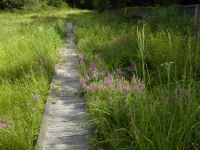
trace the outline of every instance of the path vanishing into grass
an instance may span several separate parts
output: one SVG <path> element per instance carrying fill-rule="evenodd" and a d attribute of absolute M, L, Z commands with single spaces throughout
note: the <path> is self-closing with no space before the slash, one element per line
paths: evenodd
<path fill-rule="evenodd" d="M 73 42 L 72 27 L 72 23 L 67 23 L 66 26 L 67 34 L 67 45 L 62 49 L 61 54 L 62 58 L 62 62 L 56 67 L 55 72 L 51 85 L 51 90 L 46 106 L 41 128 L 39 137 L 37 145 L 37 149 L 54 150 L 85 150 L 89 149 L 86 139 L 88 135 L 88 131 L 85 127 L 86 122 L 84 122 L 85 107 L 85 103 L 83 99 L 76 95 L 77 91 L 79 87 L 79 82 L 77 68 L 77 54 L 75 51 L 75 46 Z"/>

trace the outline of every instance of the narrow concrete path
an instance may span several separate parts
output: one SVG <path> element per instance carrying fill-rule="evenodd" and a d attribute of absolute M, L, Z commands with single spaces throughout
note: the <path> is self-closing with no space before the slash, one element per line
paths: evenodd
<path fill-rule="evenodd" d="M 75 46 L 73 40 L 72 23 L 66 23 L 67 37 L 67 43 L 65 47 L 61 52 L 62 59 L 61 64 L 57 65 L 53 79 L 51 85 L 50 94 L 48 98 L 41 127 L 36 149 L 41 150 L 90 150 L 86 139 L 89 133 L 85 126 L 87 120 L 84 118 L 85 110 L 85 101 L 77 95 L 78 89 L 80 87 L 79 83 L 79 79 L 77 69 L 77 54 L 75 50 Z"/>

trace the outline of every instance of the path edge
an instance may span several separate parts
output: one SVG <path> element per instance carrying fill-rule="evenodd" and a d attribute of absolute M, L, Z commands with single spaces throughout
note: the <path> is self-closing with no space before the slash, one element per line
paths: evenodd
<path fill-rule="evenodd" d="M 45 108 L 43 113 L 43 117 L 41 121 L 40 127 L 40 131 L 39 134 L 35 148 L 35 150 L 43 150 L 44 143 L 45 139 L 45 135 L 48 123 L 50 108 L 50 94 L 47 98 L 46 105 L 45 103 Z M 50 92 L 53 87 L 53 84 L 55 83 L 51 82 L 50 86 L 50 90 L 49 90 Z M 53 75 L 52 79 L 53 79 L 55 75 Z"/>

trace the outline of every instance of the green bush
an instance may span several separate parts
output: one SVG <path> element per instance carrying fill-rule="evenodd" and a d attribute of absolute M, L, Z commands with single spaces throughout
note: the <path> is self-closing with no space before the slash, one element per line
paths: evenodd
<path fill-rule="evenodd" d="M 48 5 L 56 7 L 60 7 L 64 4 L 63 0 L 48 0 Z"/>
<path fill-rule="evenodd" d="M 98 9 L 104 9 L 102 8 L 107 9 L 114 9 L 118 8 L 125 7 L 126 2 L 123 0 L 119 0 L 115 1 L 111 0 L 94 0 L 93 4 L 94 2 L 94 7 Z"/>

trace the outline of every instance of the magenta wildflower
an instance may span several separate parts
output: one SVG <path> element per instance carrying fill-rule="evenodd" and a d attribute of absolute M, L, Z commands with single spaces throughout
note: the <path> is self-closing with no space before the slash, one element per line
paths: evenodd
<path fill-rule="evenodd" d="M 80 53 L 79 54 L 79 61 L 80 63 L 84 61 L 84 56 L 82 52 Z"/>
<path fill-rule="evenodd" d="M 113 80 L 113 75 L 111 74 L 108 75 L 108 80 L 112 82 Z"/>
<path fill-rule="evenodd" d="M 80 84 L 82 87 L 86 86 L 86 80 L 82 78 L 80 80 Z"/>
<path fill-rule="evenodd" d="M 5 124 L 0 123 L 0 129 L 5 128 L 9 127 Z"/>
<path fill-rule="evenodd" d="M 108 84 L 111 84 L 113 81 L 113 75 L 112 74 L 108 74 L 108 76 L 106 80 L 107 85 Z"/>
<path fill-rule="evenodd" d="M 90 64 L 90 69 L 92 72 L 96 71 L 96 66 L 94 64 Z"/>
<path fill-rule="evenodd" d="M 126 87 L 125 87 L 121 90 L 123 90 L 123 92 L 127 94 L 128 92 L 129 94 L 129 89 Z"/>

